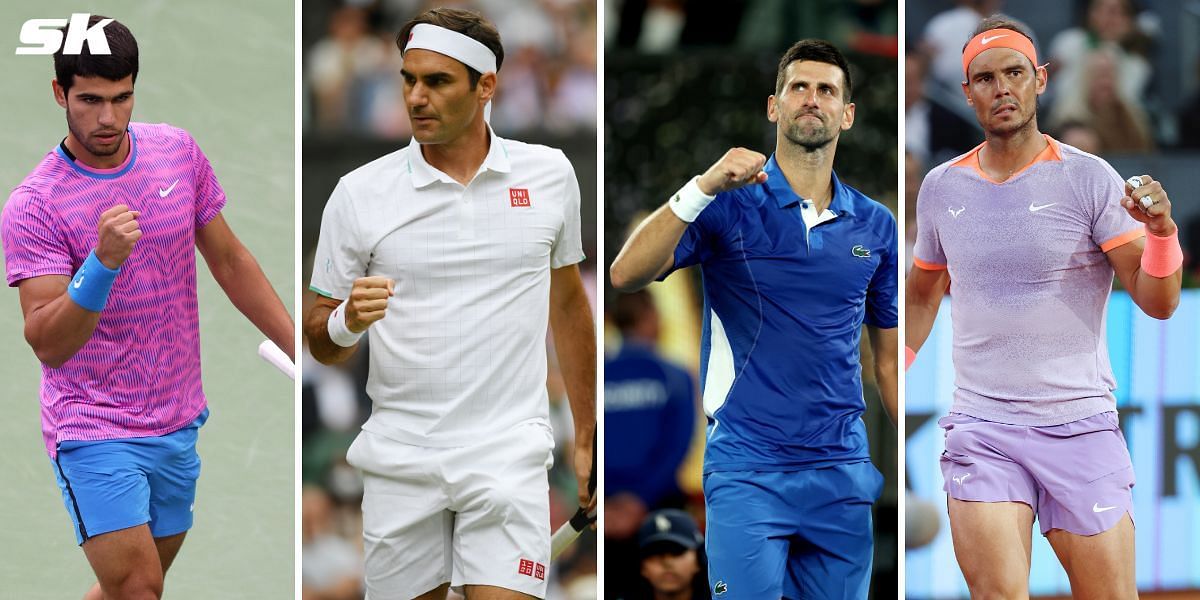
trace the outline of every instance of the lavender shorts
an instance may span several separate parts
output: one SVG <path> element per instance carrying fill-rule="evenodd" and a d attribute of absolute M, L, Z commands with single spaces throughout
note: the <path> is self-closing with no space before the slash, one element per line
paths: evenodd
<path fill-rule="evenodd" d="M 1133 518 L 1132 488 L 1135 481 L 1130 457 L 1114 411 L 1065 424 L 1041 427 L 1014 425 L 986 421 L 954 412 L 937 422 L 945 431 L 945 450 L 940 459 L 945 491 L 953 498 L 965 501 L 1026 503 L 1036 512 L 1042 534 L 1055 529 L 1088 536 L 1104 532 L 1117 524 L 1126 512 Z"/>

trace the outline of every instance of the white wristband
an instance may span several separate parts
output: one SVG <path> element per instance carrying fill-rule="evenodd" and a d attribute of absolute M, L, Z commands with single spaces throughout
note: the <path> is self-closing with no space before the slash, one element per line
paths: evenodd
<path fill-rule="evenodd" d="M 354 346 L 358 343 L 364 332 L 355 333 L 349 329 L 345 321 L 344 315 L 348 300 L 347 299 L 331 312 L 327 325 L 327 329 L 330 339 L 339 346 L 348 348 Z"/>
<path fill-rule="evenodd" d="M 694 222 L 700 213 L 716 197 L 705 194 L 699 187 L 698 182 L 700 176 L 696 176 L 676 192 L 668 202 L 670 209 L 682 220 L 689 223 Z"/>

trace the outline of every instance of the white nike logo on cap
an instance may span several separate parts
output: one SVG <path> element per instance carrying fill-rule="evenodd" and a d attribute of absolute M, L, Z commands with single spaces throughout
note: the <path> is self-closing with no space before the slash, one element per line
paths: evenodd
<path fill-rule="evenodd" d="M 1032 201 L 1028 209 L 1032 212 L 1036 212 L 1043 209 L 1056 205 L 1058 203 L 1051 203 L 1043 205 L 1035 205 Z"/>
<path fill-rule="evenodd" d="M 986 36 L 981 39 L 981 44 L 986 45 L 992 41 L 1004 37 L 1008 37 L 1008 34 L 1002 34 L 1000 35 L 992 36 L 988 37 Z"/>
<path fill-rule="evenodd" d="M 1099 507 L 1098 503 L 1094 503 L 1092 509 L 1094 513 L 1099 513 L 1114 509 L 1116 506 Z"/>

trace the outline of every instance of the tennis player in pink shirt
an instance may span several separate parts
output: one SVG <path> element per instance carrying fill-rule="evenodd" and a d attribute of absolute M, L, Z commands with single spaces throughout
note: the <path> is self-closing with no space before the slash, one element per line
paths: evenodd
<path fill-rule="evenodd" d="M 947 447 L 941 458 L 955 553 L 973 598 L 1027 598 L 1034 518 L 1068 573 L 1073 595 L 1079 598 L 1136 598 L 1131 460 L 1117 420 L 1113 376 L 1105 343 L 1105 312 L 1115 274 L 1143 312 L 1158 319 L 1170 318 L 1180 298 L 1182 254 L 1163 185 L 1144 174 L 1125 181 L 1105 161 L 1039 133 L 1035 106 L 1048 81 L 1045 65 L 1039 65 L 1031 36 L 1025 26 L 1000 15 L 983 20 L 963 50 L 964 93 L 985 133 L 985 142 L 970 152 L 937 167 L 925 177 L 918 199 L 918 236 L 906 293 L 906 341 L 909 365 L 928 336 L 946 289 L 951 286 L 956 391 L 950 415 L 941 420 Z"/>
<path fill-rule="evenodd" d="M 111 55 L 92 55 L 87 45 L 80 55 L 55 54 L 54 98 L 65 110 L 69 132 L 11 194 L 2 212 L 2 234 L 8 284 L 18 287 L 25 323 L 24 336 L 42 364 L 41 408 L 43 437 L 77 538 L 99 581 L 83 598 L 154 598 L 162 595 L 163 578 L 192 524 L 192 506 L 200 465 L 194 442 L 208 412 L 201 382 L 195 253 L 197 247 L 230 300 L 267 336 L 290 355 L 294 353 L 294 323 L 252 255 L 238 240 L 220 214 L 226 199 L 208 161 L 188 132 L 170 126 L 130 123 L 138 65 L 137 42 L 127 28 L 115 20 L 104 27 Z M 89 27 L 103 18 L 92 16 Z"/>

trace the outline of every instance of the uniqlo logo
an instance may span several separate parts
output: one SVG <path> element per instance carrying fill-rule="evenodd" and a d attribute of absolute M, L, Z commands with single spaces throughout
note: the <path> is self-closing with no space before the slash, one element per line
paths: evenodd
<path fill-rule="evenodd" d="M 540 563 L 536 563 L 534 576 L 539 580 L 545 580 L 545 569 L 544 565 Z"/>
<path fill-rule="evenodd" d="M 520 559 L 518 573 L 521 575 L 534 576 L 534 567 L 535 563 L 531 560 L 522 558 Z"/>
<path fill-rule="evenodd" d="M 511 207 L 530 207 L 530 196 L 528 190 L 524 188 L 509 188 Z"/>

